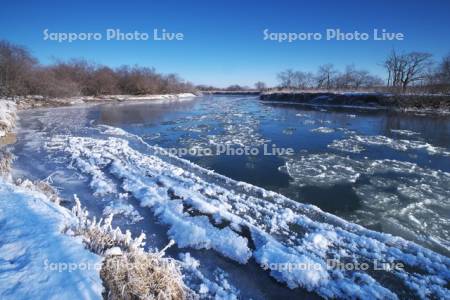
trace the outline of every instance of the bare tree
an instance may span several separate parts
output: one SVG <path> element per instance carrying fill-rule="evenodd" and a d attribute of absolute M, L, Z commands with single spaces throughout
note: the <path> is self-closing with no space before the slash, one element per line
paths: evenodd
<path fill-rule="evenodd" d="M 116 73 L 108 67 L 104 66 L 93 71 L 91 75 L 90 74 L 90 79 L 87 85 L 86 89 L 88 94 L 93 95 L 108 95 L 115 94 L 119 93 L 118 82 L 118 77 Z"/>
<path fill-rule="evenodd" d="M 12 44 L 6 41 L 0 41 L 0 95 L 12 96 L 19 95 L 24 95 L 28 93 L 29 84 L 29 80 L 31 77 L 31 72 L 37 62 L 30 54 L 26 48 Z"/>
<path fill-rule="evenodd" d="M 450 53 L 443 58 L 438 67 L 438 72 L 439 82 L 443 85 L 445 86 L 447 91 L 450 90 Z"/>
<path fill-rule="evenodd" d="M 322 88 L 331 89 L 332 87 L 332 83 L 337 72 L 332 64 L 330 64 L 320 65 L 316 76 L 317 86 L 318 88 Z"/>
<path fill-rule="evenodd" d="M 294 87 L 295 73 L 292 69 L 288 69 L 284 71 L 279 73 L 278 73 L 277 77 L 280 83 L 280 87 L 285 88 L 292 88 Z"/>
<path fill-rule="evenodd" d="M 412 52 L 404 54 L 398 54 L 394 49 L 383 64 L 388 73 L 388 86 L 399 87 L 404 92 L 406 91 L 407 87 L 416 82 L 426 79 L 427 73 L 432 64 L 432 55 L 424 52 Z"/>
<path fill-rule="evenodd" d="M 81 95 L 81 88 L 78 83 L 68 78 L 61 78 L 56 75 L 53 71 L 51 67 L 39 67 L 36 68 L 30 81 L 30 94 L 46 96 L 47 97 L 64 97 L 77 96 Z"/>
<path fill-rule="evenodd" d="M 382 79 L 376 76 L 371 75 L 369 71 L 361 69 L 356 69 L 355 65 L 348 65 L 343 73 L 337 75 L 335 79 L 335 84 L 338 89 L 352 89 L 357 90 L 365 88 L 365 89 L 383 85 Z"/>
<path fill-rule="evenodd" d="M 267 87 L 265 83 L 261 81 L 259 81 L 254 84 L 256 90 L 261 91 L 263 91 L 267 89 Z"/>
<path fill-rule="evenodd" d="M 314 84 L 314 76 L 313 74 L 309 72 L 295 71 L 293 75 L 292 86 L 298 89 L 304 89 L 312 87 Z"/>

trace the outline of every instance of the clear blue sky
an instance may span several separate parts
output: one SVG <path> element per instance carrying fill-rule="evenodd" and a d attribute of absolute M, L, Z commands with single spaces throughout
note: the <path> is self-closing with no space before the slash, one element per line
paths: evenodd
<path fill-rule="evenodd" d="M 350 63 L 384 76 L 380 63 L 391 48 L 407 51 L 414 50 L 432 52 L 437 60 L 450 51 L 450 1 L 441 0 L 377 1 L 279 1 L 237 1 L 233 0 L 185 1 L 165 0 L 161 1 L 2 1 L 0 8 L 0 38 L 27 46 L 42 63 L 50 63 L 55 58 L 63 59 L 84 57 L 89 60 L 114 67 L 124 64 L 135 64 L 151 66 L 164 73 L 174 72 L 197 84 L 209 84 L 224 86 L 234 83 L 250 85 L 259 80 L 272 84 L 276 84 L 276 73 L 287 68 L 314 71 L 319 64 L 334 63 L 339 69 Z M 389 31 L 402 32 L 406 36 L 404 41 L 307 41 L 288 43 L 280 43 L 263 40 L 263 31 L 266 27 L 272 32 L 324 32 L 326 28 L 340 28 L 344 31 L 372 32 L 374 28 L 384 28 Z M 119 28 L 122 32 L 131 31 L 151 32 L 155 28 L 164 28 L 171 31 L 184 33 L 184 41 L 170 42 L 142 41 L 81 41 L 70 43 L 61 43 L 43 40 L 43 31 L 46 27 L 51 32 L 104 32 L 108 28 Z"/>

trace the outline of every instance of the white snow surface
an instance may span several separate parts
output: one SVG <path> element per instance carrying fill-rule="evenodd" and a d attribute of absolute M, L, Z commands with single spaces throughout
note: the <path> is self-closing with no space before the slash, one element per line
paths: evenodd
<path fill-rule="evenodd" d="M 141 206 L 150 208 L 160 221 L 168 225 L 167 234 L 182 248 L 211 249 L 243 265 L 252 257 L 276 279 L 291 288 L 301 287 L 325 297 L 373 299 L 397 299 L 399 292 L 422 298 L 432 297 L 445 298 L 450 293 L 446 286 L 450 276 L 450 259 L 402 238 L 369 230 L 322 211 L 316 207 L 295 202 L 281 195 L 241 182 L 235 181 L 171 155 L 161 156 L 156 147 L 145 144 L 140 138 L 119 130 L 110 129 L 113 136 L 106 135 L 99 138 L 58 135 L 51 137 L 46 144 L 48 151 L 56 156 L 66 155 L 68 163 L 83 173 L 91 176 L 93 181 L 100 179 L 113 177 L 123 189 L 140 201 Z M 368 272 L 342 270 L 329 267 L 326 262 L 330 259 L 357 262 L 400 262 L 406 265 L 406 269 L 380 272 L 378 277 Z M 344 164 L 349 167 L 340 167 L 332 172 L 341 180 L 357 180 L 363 166 Z M 281 268 L 276 264 L 307 265 L 315 268 L 292 270 Z M 146 146 L 145 152 L 135 150 L 130 141 Z M 371 169 L 384 168 L 386 161 L 372 163 Z M 394 162 L 389 162 L 391 169 L 405 167 Z M 306 174 L 314 179 L 321 178 L 321 174 Z M 107 191 L 117 188 L 109 180 L 102 183 L 113 185 Z M 98 192 L 96 184 L 90 184 L 94 192 Z M 104 126 L 99 131 L 105 133 Z M 388 286 L 394 283 L 398 286 Z"/>
<path fill-rule="evenodd" d="M 37 192 L 26 190 L 0 180 L 0 299 L 103 299 L 101 294 L 103 287 L 99 274 L 102 258 L 85 249 L 80 239 L 61 233 L 71 222 L 75 222 L 74 216 L 66 209 L 51 202 L 42 194 Z"/>

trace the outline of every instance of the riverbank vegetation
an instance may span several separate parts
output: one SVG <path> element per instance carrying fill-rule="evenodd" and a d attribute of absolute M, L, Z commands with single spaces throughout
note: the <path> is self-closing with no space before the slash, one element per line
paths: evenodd
<path fill-rule="evenodd" d="M 49 65 L 40 64 L 25 47 L 15 45 L 7 41 L 0 41 L 0 96 L 9 97 L 32 95 L 38 95 L 46 97 L 63 97 L 86 96 L 113 95 L 122 94 L 133 95 L 163 94 L 193 92 L 194 88 L 192 84 L 182 79 L 177 74 L 160 74 L 154 68 L 126 65 L 116 68 L 111 68 L 107 66 L 89 62 L 83 59 L 74 59 L 67 61 L 57 61 Z"/>
<path fill-rule="evenodd" d="M 388 92 L 397 93 L 450 93 L 450 54 L 441 59 L 441 61 L 437 62 L 433 60 L 433 56 L 429 53 L 423 52 L 415 52 L 403 53 L 393 50 L 386 58 L 382 65 L 386 71 L 386 81 L 364 69 L 359 69 L 354 65 L 348 65 L 343 71 L 338 69 L 332 64 L 326 64 L 319 66 L 316 73 L 299 71 L 288 69 L 277 74 L 277 78 L 279 83 L 278 88 L 283 89 L 297 90 L 316 89 L 320 90 Z M 261 83 L 256 83 L 255 88 L 261 87 Z"/>

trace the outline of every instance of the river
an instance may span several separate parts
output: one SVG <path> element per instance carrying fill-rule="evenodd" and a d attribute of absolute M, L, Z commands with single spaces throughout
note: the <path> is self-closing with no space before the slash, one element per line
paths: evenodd
<path fill-rule="evenodd" d="M 294 280 L 284 273 L 273 269 L 271 275 L 259 267 L 269 257 L 283 257 L 260 247 L 258 235 L 268 233 L 285 247 L 300 247 L 314 253 L 313 262 L 319 257 L 337 257 L 333 245 L 347 249 L 357 257 L 368 258 L 366 250 L 354 250 L 344 238 L 350 233 L 363 237 L 372 236 L 374 231 L 401 237 L 431 250 L 429 256 L 450 255 L 450 116 L 403 113 L 376 109 L 315 107 L 273 102 L 262 102 L 253 96 L 204 96 L 191 100 L 163 102 L 158 101 L 32 110 L 21 112 L 16 144 L 12 147 L 16 158 L 14 176 L 50 180 L 64 198 L 69 199 L 76 193 L 93 215 L 100 217 L 116 212 L 115 224 L 139 234 L 142 230 L 147 234 L 149 247 L 163 247 L 168 241 L 168 236 L 176 240 L 179 247 L 173 247 L 167 254 L 187 261 L 186 252 L 200 261 L 201 275 L 191 268 L 192 287 L 203 285 L 203 292 L 260 299 L 328 296 L 323 288 L 331 290 L 329 296 L 341 297 L 346 295 L 341 283 L 321 286 L 320 279 L 303 278 L 301 271 Z M 208 233 L 218 239 L 201 237 L 185 240 L 190 231 L 180 232 L 179 220 L 203 227 L 214 225 Z M 182 198 L 185 215 L 176 215 L 178 219 L 174 222 L 174 211 L 155 200 L 165 185 L 173 203 Z M 348 230 L 337 238 L 321 225 L 312 230 L 310 219 Z M 403 297 L 414 297 L 416 291 L 397 282 L 387 287 L 393 292 L 398 285 L 405 289 Z M 380 235 L 375 239 L 384 245 L 392 245 L 391 235 Z M 381 276 L 370 274 L 380 282 L 380 296 L 389 274 Z M 406 247 L 415 255 L 424 250 L 406 245 L 398 248 L 406 253 Z M 297 217 L 305 213 L 308 219 L 292 221 L 292 214 Z M 229 201 L 228 189 L 241 200 Z M 233 221 L 237 216 L 250 224 L 239 227 L 240 221 Z M 228 238 L 236 242 L 225 246 L 221 241 Z M 187 161 L 163 153 L 163 149 L 183 158 Z M 384 252 L 380 250 L 381 259 L 391 257 Z M 180 176 L 178 167 L 186 172 Z M 276 192 L 267 197 L 266 191 Z M 394 258 L 402 262 L 401 255 Z M 184 188 L 171 189 L 172 185 Z"/>

